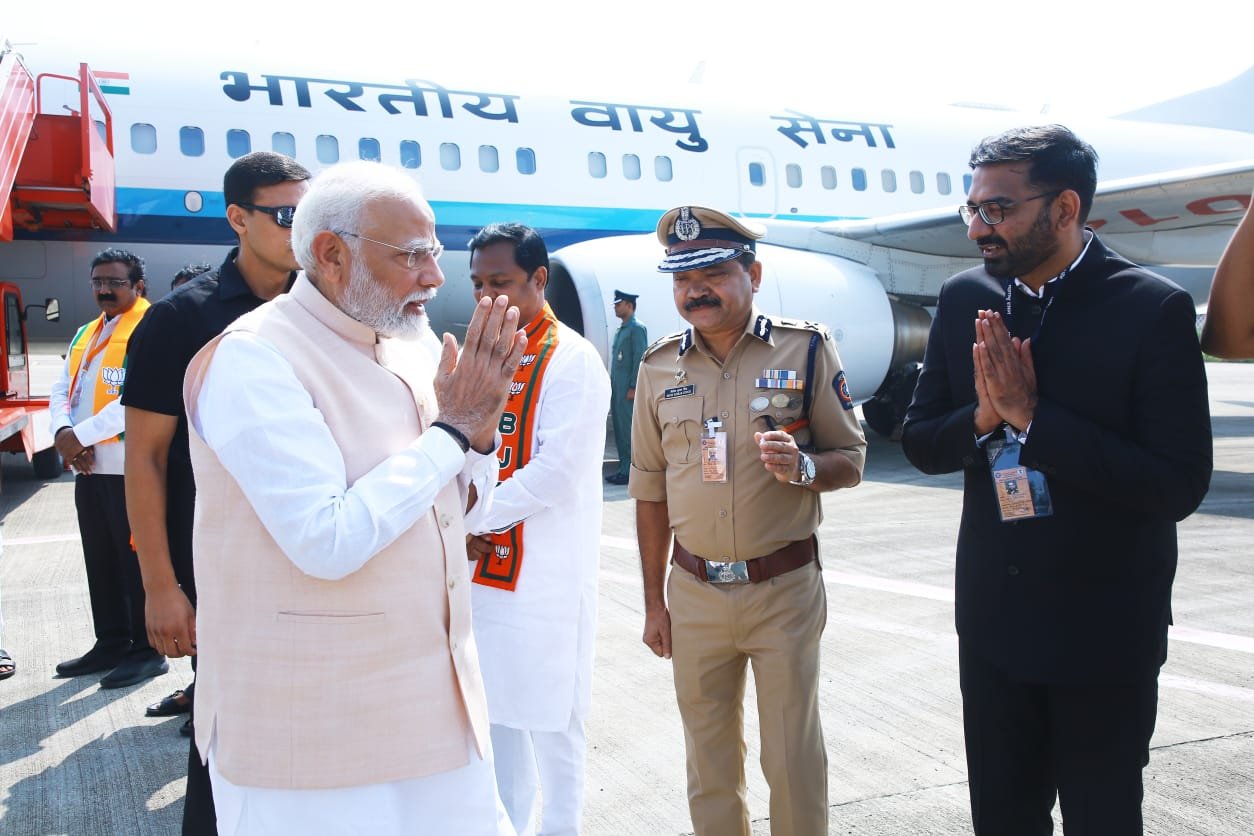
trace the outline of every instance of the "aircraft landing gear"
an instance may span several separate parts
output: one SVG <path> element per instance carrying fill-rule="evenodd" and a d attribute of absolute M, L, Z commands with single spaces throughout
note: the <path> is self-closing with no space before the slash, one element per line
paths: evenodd
<path fill-rule="evenodd" d="M 890 373 L 886 378 L 884 383 L 873 397 L 862 404 L 863 416 L 868 426 L 879 435 L 895 441 L 900 441 L 904 418 L 910 403 L 921 367 L 921 363 L 909 363 Z"/>

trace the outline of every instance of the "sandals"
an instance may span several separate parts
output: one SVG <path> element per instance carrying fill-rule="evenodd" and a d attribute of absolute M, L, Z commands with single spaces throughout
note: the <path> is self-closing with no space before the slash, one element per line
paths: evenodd
<path fill-rule="evenodd" d="M 16 671 L 16 665 L 10 654 L 6 651 L 0 648 L 0 681 L 12 677 Z"/>

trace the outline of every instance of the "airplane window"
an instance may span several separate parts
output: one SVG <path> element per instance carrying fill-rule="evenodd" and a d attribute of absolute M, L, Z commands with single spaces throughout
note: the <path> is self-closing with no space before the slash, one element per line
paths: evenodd
<path fill-rule="evenodd" d="M 668 156 L 656 156 L 654 162 L 655 175 L 658 180 L 662 182 L 668 182 L 672 180 L 673 176 L 672 162 Z"/>
<path fill-rule="evenodd" d="M 924 193 L 924 177 L 921 171 L 911 171 L 909 174 L 910 186 L 912 193 L 919 194 Z"/>
<path fill-rule="evenodd" d="M 440 147 L 440 157 L 441 167 L 446 170 L 451 171 L 459 170 L 461 166 L 460 147 L 455 143 L 443 143 Z"/>
<path fill-rule="evenodd" d="M 598 179 L 605 178 L 607 174 L 607 163 L 605 155 L 600 152 L 590 152 L 588 156 L 588 168 L 591 176 Z"/>
<path fill-rule="evenodd" d="M 272 135 L 272 150 L 277 153 L 285 155 L 294 159 L 296 155 L 294 136 L 291 133 L 285 132 L 274 132 Z"/>
<path fill-rule="evenodd" d="M 641 167 L 639 157 L 633 154 L 624 154 L 622 160 L 624 177 L 629 180 L 636 180 L 640 179 L 641 173 Z"/>
<path fill-rule="evenodd" d="M 205 150 L 204 134 L 201 128 L 193 126 L 182 126 L 179 131 L 180 151 L 186 156 L 197 157 L 203 155 Z"/>
<path fill-rule="evenodd" d="M 765 183 L 765 168 L 763 164 L 759 162 L 749 162 L 748 169 L 749 181 L 752 186 L 762 187 Z"/>
<path fill-rule="evenodd" d="M 785 169 L 787 185 L 791 188 L 800 188 L 802 184 L 802 176 L 801 167 L 796 164 L 788 164 Z"/>
<path fill-rule="evenodd" d="M 519 173 L 529 175 L 536 173 L 536 161 L 534 149 L 521 147 L 516 150 L 516 163 Z"/>
<path fill-rule="evenodd" d="M 949 195 L 951 191 L 951 183 L 950 176 L 944 172 L 939 172 L 936 177 L 937 183 L 937 190 L 940 195 Z"/>
<path fill-rule="evenodd" d="M 493 173 L 499 171 L 499 154 L 496 146 L 486 145 L 481 145 L 478 152 L 479 160 L 479 166 L 482 172 Z"/>
<path fill-rule="evenodd" d="M 831 166 L 821 166 L 821 181 L 824 189 L 832 190 L 836 188 L 837 184 L 836 169 Z"/>
<path fill-rule="evenodd" d="M 867 180 L 866 171 L 861 168 L 855 168 L 851 170 L 851 179 L 854 189 L 858 191 L 865 191 L 867 188 Z"/>
<path fill-rule="evenodd" d="M 338 162 L 339 156 L 338 140 L 335 136 L 323 134 L 316 137 L 316 155 L 319 162 L 326 164 L 332 164 Z"/>
<path fill-rule="evenodd" d="M 151 154 L 157 151 L 157 140 L 155 126 L 145 123 L 134 123 L 131 127 L 131 144 L 134 151 L 141 154 Z"/>
<path fill-rule="evenodd" d="M 374 138 L 364 137 L 359 140 L 359 158 L 363 160 L 374 161 L 376 162 L 381 161 L 381 150 L 379 141 Z"/>
<path fill-rule="evenodd" d="M 897 185 L 895 171 L 888 169 L 883 169 L 881 174 L 882 186 L 884 192 L 891 193 L 896 191 Z"/>
<path fill-rule="evenodd" d="M 251 138 L 247 130 L 239 129 L 229 129 L 227 132 L 227 154 L 233 158 L 237 158 L 249 153 L 251 150 Z"/>
<path fill-rule="evenodd" d="M 402 140 L 400 143 L 400 159 L 402 167 L 416 169 L 420 167 L 421 163 L 421 149 L 418 142 L 410 140 Z"/>
<path fill-rule="evenodd" d="M 963 184 L 964 194 L 969 194 L 970 190 L 972 186 L 972 174 L 963 174 Z"/>

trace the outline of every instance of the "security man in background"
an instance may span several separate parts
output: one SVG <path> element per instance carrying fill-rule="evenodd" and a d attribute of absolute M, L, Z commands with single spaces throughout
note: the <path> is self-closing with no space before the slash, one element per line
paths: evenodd
<path fill-rule="evenodd" d="M 615 335 L 611 355 L 610 371 L 611 383 L 611 413 L 615 442 L 619 459 L 618 471 L 606 477 L 606 482 L 616 485 L 628 484 L 631 456 L 631 436 L 633 401 L 639 365 L 648 344 L 647 329 L 635 317 L 637 295 L 614 290 L 614 313 L 622 322 Z"/>
<path fill-rule="evenodd" d="M 765 233 L 760 225 L 706 208 L 685 205 L 665 213 L 656 231 L 667 252 L 658 270 L 672 274 L 675 306 L 691 328 L 658 341 L 646 351 L 637 380 L 629 493 L 635 500 L 646 609 L 643 641 L 659 657 L 672 658 L 678 704 L 685 731 L 690 813 L 698 836 L 748 836 L 742 708 L 747 662 L 753 665 L 759 709 L 763 771 L 770 785 L 771 833 L 804 836 L 828 833 L 827 761 L 818 708 L 819 650 L 828 611 L 814 533 L 822 519 L 819 493 L 856 485 L 861 480 L 866 445 L 831 334 L 822 325 L 764 314 L 752 303 L 763 276 L 754 245 Z M 667 576 L 668 556 L 676 568 Z"/>

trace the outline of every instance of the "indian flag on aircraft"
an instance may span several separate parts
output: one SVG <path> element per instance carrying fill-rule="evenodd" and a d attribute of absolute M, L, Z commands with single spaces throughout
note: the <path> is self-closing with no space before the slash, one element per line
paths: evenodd
<path fill-rule="evenodd" d="M 130 91 L 129 73 L 93 70 L 93 74 L 96 78 L 103 93 L 119 95 L 129 95 Z"/>

